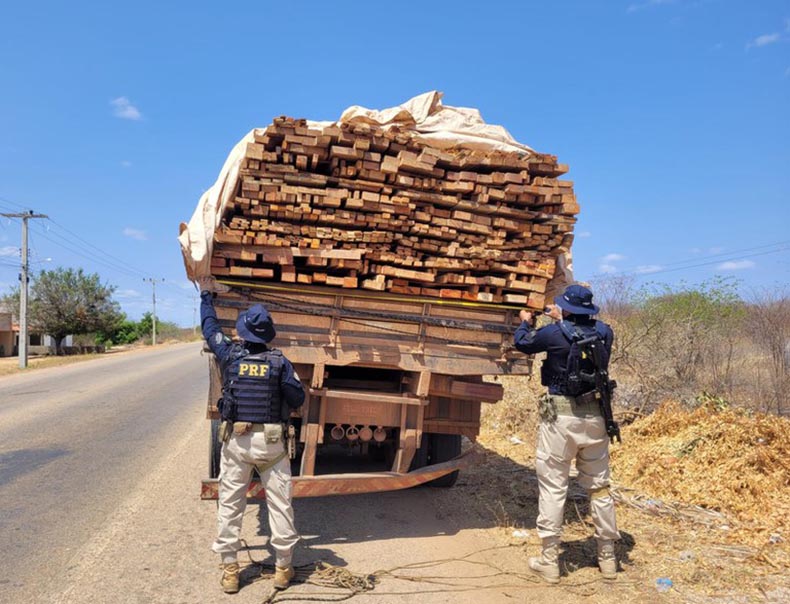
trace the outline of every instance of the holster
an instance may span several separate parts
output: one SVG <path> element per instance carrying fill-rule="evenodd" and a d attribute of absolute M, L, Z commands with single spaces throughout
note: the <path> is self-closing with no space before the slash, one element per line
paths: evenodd
<path fill-rule="evenodd" d="M 227 420 L 223 420 L 220 425 L 219 432 L 219 438 L 221 442 L 226 443 L 229 441 L 232 430 L 232 424 Z"/>
<path fill-rule="evenodd" d="M 545 393 L 540 396 L 538 403 L 538 410 L 541 421 L 552 423 L 556 421 L 558 416 L 556 404 L 549 393 Z"/>
<path fill-rule="evenodd" d="M 281 421 L 285 423 L 289 421 L 290 419 L 292 409 L 285 401 L 281 401 L 280 412 Z"/>
<path fill-rule="evenodd" d="M 296 459 L 296 435 L 295 428 L 292 424 L 288 424 L 286 434 L 286 450 L 287 450 L 289 459 Z"/>

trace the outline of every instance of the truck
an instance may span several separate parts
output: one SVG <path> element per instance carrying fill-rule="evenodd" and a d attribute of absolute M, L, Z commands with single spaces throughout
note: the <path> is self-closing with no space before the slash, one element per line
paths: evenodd
<path fill-rule="evenodd" d="M 296 441 L 293 488 L 295 498 L 401 489 L 426 483 L 441 487 L 451 487 L 469 456 L 462 453 L 462 437 L 474 442 L 480 430 L 481 403 L 497 403 L 503 396 L 503 386 L 483 377 L 530 373 L 530 360 L 511 346 L 519 308 L 406 297 L 401 295 L 350 291 L 321 287 L 292 287 L 219 280 L 232 290 L 216 297 L 215 306 L 222 326 L 232 328 L 239 312 L 254 303 L 263 303 L 272 315 L 278 332 L 273 344 L 292 362 L 306 389 L 305 405 L 293 414 L 290 422 Z M 209 478 L 202 482 L 202 499 L 216 499 L 218 491 L 219 459 L 219 417 L 216 404 L 221 396 L 222 379 L 217 361 L 208 352 L 210 383 L 206 414 L 211 423 L 209 450 Z M 322 450 L 331 446 L 344 448 L 361 467 L 378 463 L 380 470 L 358 472 L 353 462 L 348 473 L 321 473 L 320 464 Z M 248 494 L 253 498 L 265 496 L 259 482 L 253 479 Z"/>
<path fill-rule="evenodd" d="M 487 376 L 528 375 L 532 360 L 514 350 L 512 340 L 521 308 L 543 309 L 546 298 L 570 280 L 568 256 L 577 206 L 571 182 L 557 179 L 568 170 L 555 156 L 538 153 L 514 140 L 502 127 L 485 125 L 477 110 L 444 106 L 435 90 L 382 113 L 353 106 L 335 123 L 281 117 L 265 128 L 252 130 L 233 148 L 214 186 L 204 193 L 189 223 L 181 225 L 179 238 L 189 279 L 212 276 L 227 289 L 215 298 L 218 319 L 230 334 L 240 311 L 262 302 L 274 318 L 277 334 L 273 344 L 293 363 L 306 389 L 306 403 L 288 421 L 294 497 L 303 497 L 400 489 L 423 484 L 450 487 L 473 455 L 463 442 L 474 443 L 479 433 L 482 405 L 502 399 L 503 386 Z M 207 417 L 210 421 L 209 476 L 202 485 L 203 499 L 217 498 L 220 448 L 217 406 L 223 382 L 216 362 L 210 355 Z M 342 469 L 326 462 L 339 450 L 343 455 Z M 258 482 L 251 483 L 249 496 L 265 496 Z"/>

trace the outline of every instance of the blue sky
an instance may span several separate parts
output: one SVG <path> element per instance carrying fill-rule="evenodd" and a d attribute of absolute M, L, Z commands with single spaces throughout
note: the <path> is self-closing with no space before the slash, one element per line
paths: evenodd
<path fill-rule="evenodd" d="M 4 34 L 0 39 L 0 212 L 31 208 L 52 218 L 33 222 L 31 240 L 33 267 L 82 266 L 119 288 L 116 297 L 133 319 L 150 309 L 151 286 L 142 277 L 165 278 L 158 290 L 160 317 L 188 326 L 193 323 L 193 290 L 185 278 L 176 236 L 179 222 L 189 219 L 202 191 L 212 184 L 229 150 L 243 134 L 279 115 L 333 120 L 350 104 L 384 109 L 433 88 L 445 92 L 445 104 L 477 107 L 487 121 L 504 125 L 520 141 L 569 163 L 581 209 L 574 248 L 576 274 L 581 280 L 613 272 L 637 273 L 638 279 L 699 282 L 716 274 L 737 276 L 745 289 L 786 283 L 790 274 L 790 117 L 790 3 L 777 1 L 640 0 L 600 2 L 236 2 L 36 3 L 4 2 L 0 11 Z M 20 225 L 3 218 L 0 222 L 0 290 L 16 282 Z"/>

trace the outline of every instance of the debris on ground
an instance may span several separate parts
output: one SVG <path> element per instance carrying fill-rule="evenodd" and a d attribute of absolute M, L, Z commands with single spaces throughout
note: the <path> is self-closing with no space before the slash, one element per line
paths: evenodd
<path fill-rule="evenodd" d="M 662 600 L 710 604 L 729 602 L 759 603 L 788 601 L 790 558 L 790 511 L 786 499 L 790 482 L 790 420 L 769 415 L 707 406 L 690 409 L 669 402 L 650 415 L 623 426 L 623 443 L 611 446 L 613 486 L 622 538 L 616 547 L 623 576 L 618 578 L 632 582 L 632 601 L 650 601 L 657 596 L 656 578 L 671 578 L 673 588 L 660 596 Z M 524 558 L 539 552 L 540 542 L 533 530 L 537 514 L 538 492 L 534 461 L 538 420 L 536 402 L 542 390 L 538 382 L 517 377 L 498 378 L 505 388 L 504 401 L 484 408 L 479 444 L 482 448 L 482 463 L 466 471 L 466 483 L 455 489 L 496 496 L 494 501 L 480 507 L 479 515 L 494 519 L 505 541 L 525 543 Z M 567 578 L 596 580 L 595 545 L 587 495 L 572 474 L 565 514 L 561 565 Z M 529 531 L 529 538 L 517 540 L 511 535 L 516 528 Z M 515 435 L 525 444 L 513 445 L 510 436 Z M 595 596 L 605 602 L 603 593 Z"/>
<path fill-rule="evenodd" d="M 733 409 L 717 410 L 708 406 L 687 409 L 676 403 L 665 403 L 652 414 L 635 422 L 624 430 L 625 445 L 612 449 L 612 462 L 614 478 L 617 483 L 647 494 L 656 501 L 672 504 L 679 502 L 695 505 L 704 510 L 720 512 L 727 520 L 718 527 L 727 526 L 727 540 L 751 545 L 759 548 L 765 545 L 779 546 L 783 535 L 790 535 L 790 499 L 787 495 L 790 484 L 790 419 Z"/>

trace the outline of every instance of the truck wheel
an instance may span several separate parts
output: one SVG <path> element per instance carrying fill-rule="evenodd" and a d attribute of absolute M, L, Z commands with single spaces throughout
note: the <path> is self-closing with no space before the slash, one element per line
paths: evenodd
<path fill-rule="evenodd" d="M 370 446 L 369 450 L 369 454 L 372 460 L 377 463 L 382 463 L 389 469 L 393 465 L 395 454 L 394 448 L 391 443 L 383 443 L 376 446 Z"/>
<path fill-rule="evenodd" d="M 219 439 L 219 429 L 221 420 L 217 419 L 213 419 L 211 422 L 210 437 L 209 460 L 209 474 L 210 478 L 214 479 L 219 477 L 220 469 L 220 463 L 221 443 Z"/>
<path fill-rule="evenodd" d="M 436 464 L 448 461 L 460 455 L 461 451 L 461 435 L 433 433 L 429 435 L 428 441 L 430 452 L 430 464 Z M 460 471 L 456 471 L 436 479 L 426 484 L 435 487 L 448 488 L 453 486 L 456 482 Z"/>
<path fill-rule="evenodd" d="M 409 470 L 410 471 L 416 470 L 429 464 L 429 456 L 430 440 L 428 434 L 423 434 L 421 440 L 421 446 L 416 450 L 411 464 Z"/>

